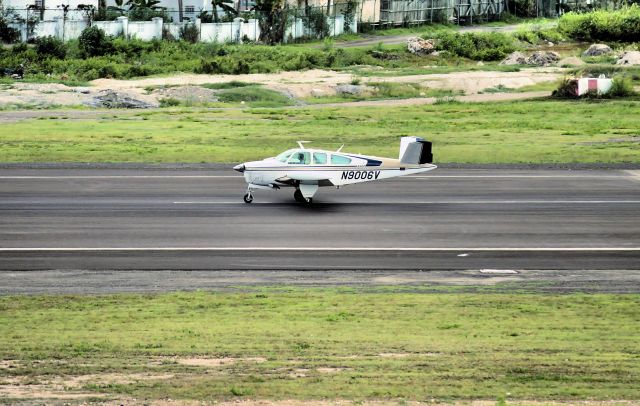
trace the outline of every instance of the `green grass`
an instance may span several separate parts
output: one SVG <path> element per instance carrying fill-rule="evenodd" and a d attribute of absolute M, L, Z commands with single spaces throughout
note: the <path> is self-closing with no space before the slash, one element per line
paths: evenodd
<path fill-rule="evenodd" d="M 497 103 L 460 103 L 402 107 L 341 107 L 318 109 L 285 109 L 220 110 L 188 109 L 109 113 L 97 119 L 55 120 L 29 120 L 3 123 L 0 135 L 0 162 L 238 162 L 273 156 L 295 145 L 295 140 L 310 140 L 316 147 L 336 148 L 345 143 L 345 151 L 393 157 L 397 155 L 399 137 L 408 135 L 424 137 L 434 142 L 435 162 L 488 163 L 594 163 L 640 162 L 640 143 L 632 141 L 640 129 L 639 101 L 610 100 L 588 101 L 560 101 L 540 100 Z M 621 137 L 629 138 L 630 142 L 606 142 Z"/>
<path fill-rule="evenodd" d="M 246 82 L 238 81 L 233 80 L 233 81 L 217 83 L 206 83 L 199 86 L 213 90 L 232 89 L 246 87 L 251 86 L 255 86 L 255 84 Z"/>
<path fill-rule="evenodd" d="M 293 104 L 293 100 L 278 92 L 260 87 L 261 86 L 247 86 L 243 87 L 227 88 L 224 90 L 220 91 L 217 95 L 220 101 L 224 103 L 245 103 L 253 107 L 274 107 L 287 106 Z"/>
<path fill-rule="evenodd" d="M 452 97 L 461 95 L 465 92 L 443 89 L 425 88 L 416 83 L 377 82 L 368 82 L 367 85 L 371 86 L 370 93 L 359 95 L 351 95 L 345 94 L 341 95 L 309 97 L 304 99 L 304 103 L 311 104 L 342 103 L 349 102 L 371 100 L 377 100 L 400 99 L 424 97 Z"/>
<path fill-rule="evenodd" d="M 350 72 L 355 75 L 366 77 L 388 77 L 407 76 L 437 74 L 444 74 L 457 72 L 480 71 L 519 72 L 521 67 L 513 65 L 501 65 L 494 63 L 489 63 L 482 65 L 477 65 L 477 62 L 471 62 L 464 60 L 453 58 L 439 58 L 426 56 L 422 62 L 431 64 L 419 67 L 415 66 L 393 68 L 373 69 L 369 66 L 356 66 L 347 68 L 337 69 L 335 70 Z"/>
<path fill-rule="evenodd" d="M 444 294 L 404 293 L 390 289 L 368 290 L 325 288 L 315 289 L 284 288 L 251 290 L 244 293 L 180 293 L 149 295 L 126 294 L 99 296 L 21 296 L 0 298 L 0 359 L 18 360 L 16 369 L 0 368 L 0 378 L 23 377 L 33 383 L 44 382 L 56 376 L 102 373 L 173 373 L 173 379 L 85 384 L 83 391 L 131 396 L 140 399 L 183 399 L 216 400 L 244 396 L 256 399 L 354 399 L 419 400 L 494 399 L 498 398 L 576 401 L 580 399 L 640 399 L 640 368 L 638 343 L 640 339 L 639 295 L 579 294 L 557 295 L 448 293 Z M 209 370 L 177 363 L 176 357 L 234 357 L 246 359 Z M 251 362 L 248 357 L 264 357 L 266 362 Z"/>

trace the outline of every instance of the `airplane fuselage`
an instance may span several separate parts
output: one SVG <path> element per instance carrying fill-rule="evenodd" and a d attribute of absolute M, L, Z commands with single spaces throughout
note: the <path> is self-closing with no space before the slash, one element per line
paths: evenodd
<path fill-rule="evenodd" d="M 296 187 L 294 197 L 301 202 L 310 202 L 319 187 L 333 186 L 337 187 L 359 183 L 376 181 L 401 176 L 411 175 L 436 169 L 436 166 L 430 163 L 418 164 L 423 157 L 414 156 L 411 164 L 399 159 L 395 159 L 315 149 L 302 148 L 288 150 L 275 157 L 267 158 L 260 161 L 253 161 L 235 166 L 234 169 L 243 173 L 249 188 L 244 201 L 248 203 L 253 199 L 252 191 L 256 189 L 278 189 L 282 187 Z M 430 157 L 430 143 L 428 153 Z M 401 157 L 405 151 L 401 150 Z"/>

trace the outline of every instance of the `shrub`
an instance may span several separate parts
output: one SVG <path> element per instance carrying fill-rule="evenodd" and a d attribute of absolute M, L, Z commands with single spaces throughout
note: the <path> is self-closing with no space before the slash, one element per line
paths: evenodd
<path fill-rule="evenodd" d="M 546 29 L 537 31 L 537 34 L 539 38 L 545 41 L 549 41 L 551 42 L 558 43 L 566 40 L 566 39 L 558 30 L 554 28 L 549 28 L 551 29 Z"/>
<path fill-rule="evenodd" d="M 60 40 L 54 37 L 50 36 L 38 38 L 35 41 L 35 48 L 38 56 L 43 57 L 53 57 L 59 59 L 63 59 L 66 57 L 67 49 L 66 45 Z"/>
<path fill-rule="evenodd" d="M 180 101 L 178 99 L 172 98 L 163 98 L 159 100 L 160 106 L 161 107 L 173 107 L 178 106 L 180 105 Z"/>
<path fill-rule="evenodd" d="M 250 103 L 255 106 L 262 106 L 266 107 L 287 105 L 291 105 L 291 100 L 287 97 L 280 93 L 272 90 L 262 88 L 258 86 L 249 86 L 247 87 L 224 90 L 218 93 L 218 97 L 221 102 L 234 103 L 243 102 Z"/>
<path fill-rule="evenodd" d="M 564 14 L 559 20 L 558 25 L 558 30 L 571 38 L 582 41 L 604 41 L 627 42 L 635 42 L 640 41 L 640 6 L 633 4 L 632 6 L 613 11 L 614 10 L 599 10 L 581 14 L 573 12 Z"/>
<path fill-rule="evenodd" d="M 532 44 L 536 44 L 538 43 L 540 39 L 535 31 L 526 28 L 522 28 L 512 34 L 518 40 Z"/>
<path fill-rule="evenodd" d="M 607 96 L 614 97 L 626 97 L 633 96 L 637 93 L 634 91 L 633 84 L 631 78 L 624 76 L 618 76 L 613 79 L 612 87 L 609 92 Z"/>
<path fill-rule="evenodd" d="M 94 26 L 84 29 L 78 40 L 79 46 L 82 53 L 89 57 L 106 55 L 113 52 L 113 44 L 111 38 L 105 35 L 104 31 Z"/>
<path fill-rule="evenodd" d="M 19 30 L 9 26 L 8 24 L 13 21 L 19 21 L 19 17 L 13 9 L 2 9 L 2 3 L 0 0 L 0 42 L 11 44 L 19 41 L 21 37 Z"/>
<path fill-rule="evenodd" d="M 552 96 L 558 98 L 575 98 L 577 93 L 577 83 L 574 79 L 568 78 L 564 78 L 560 83 L 557 89 L 553 91 Z"/>
<path fill-rule="evenodd" d="M 198 42 L 199 38 L 199 30 L 195 24 L 187 24 L 182 26 L 179 31 L 180 39 L 181 39 L 190 43 L 194 43 Z"/>
<path fill-rule="evenodd" d="M 517 49 L 512 37 L 502 33 L 490 32 L 492 33 L 468 33 L 462 34 L 443 31 L 436 34 L 437 44 L 437 49 L 450 52 L 455 55 L 475 60 L 498 60 Z"/>
<path fill-rule="evenodd" d="M 372 82 L 368 84 L 376 87 L 376 96 L 387 98 L 407 98 L 418 97 L 423 90 L 419 84 L 413 83 L 405 83 L 383 82 L 378 82 L 376 83 Z"/>
<path fill-rule="evenodd" d="M 327 17 L 321 8 L 307 8 L 307 14 L 303 21 L 305 28 L 311 32 L 310 35 L 316 38 L 323 38 L 329 36 L 330 27 L 327 20 Z"/>

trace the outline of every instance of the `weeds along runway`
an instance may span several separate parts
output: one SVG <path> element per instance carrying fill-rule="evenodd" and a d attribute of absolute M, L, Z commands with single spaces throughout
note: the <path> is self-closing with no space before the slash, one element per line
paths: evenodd
<path fill-rule="evenodd" d="M 0 269 L 5 270 L 161 270 L 326 270 L 345 269 L 450 270 L 494 268 L 506 269 L 605 270 L 640 269 L 640 172 L 609 170 L 467 170 L 441 169 L 423 175 L 350 186 L 339 189 L 322 188 L 309 208 L 293 202 L 292 189 L 256 192 L 254 203 L 245 205 L 242 199 L 246 186 L 240 174 L 227 170 L 4 169 L 0 171 Z"/>

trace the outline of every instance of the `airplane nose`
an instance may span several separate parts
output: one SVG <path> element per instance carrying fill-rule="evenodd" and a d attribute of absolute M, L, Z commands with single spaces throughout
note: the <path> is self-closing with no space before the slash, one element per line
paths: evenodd
<path fill-rule="evenodd" d="M 233 169 L 237 171 L 242 173 L 243 172 L 245 171 L 245 166 L 244 164 L 240 164 L 233 167 Z"/>

